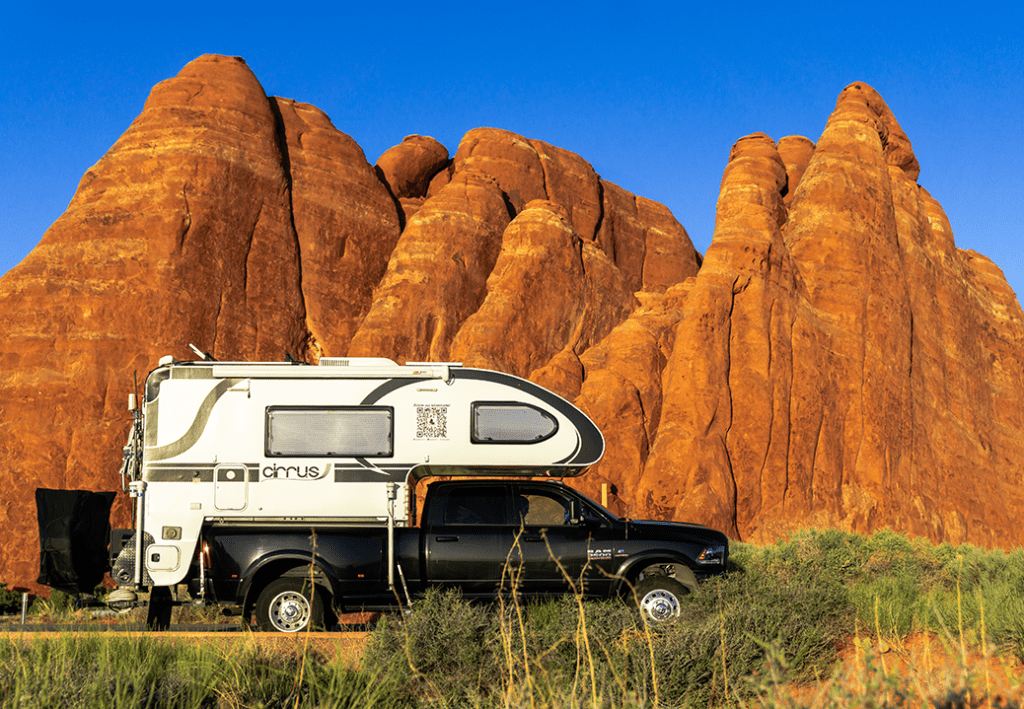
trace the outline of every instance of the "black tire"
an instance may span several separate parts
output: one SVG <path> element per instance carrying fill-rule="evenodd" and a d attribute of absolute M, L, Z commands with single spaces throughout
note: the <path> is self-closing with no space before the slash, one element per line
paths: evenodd
<path fill-rule="evenodd" d="M 265 587 L 259 596 L 255 608 L 256 621 L 261 631 L 270 632 L 299 632 L 310 627 L 321 628 L 324 623 L 324 614 L 323 593 L 311 583 L 309 579 L 295 578 L 279 578 Z"/>
<path fill-rule="evenodd" d="M 690 593 L 687 587 L 675 580 L 666 576 L 654 575 L 646 577 L 635 586 L 635 602 L 642 616 L 647 623 L 658 624 L 674 621 L 680 616 L 682 598 Z"/>

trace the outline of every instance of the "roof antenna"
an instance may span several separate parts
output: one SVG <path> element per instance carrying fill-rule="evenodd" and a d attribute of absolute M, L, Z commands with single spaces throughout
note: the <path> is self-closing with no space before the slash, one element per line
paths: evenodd
<path fill-rule="evenodd" d="M 216 362 L 217 360 L 211 356 L 208 352 L 206 353 L 202 352 L 198 347 L 191 343 L 190 342 L 189 346 L 194 353 L 204 361 Z"/>
<path fill-rule="evenodd" d="M 285 361 L 292 365 L 306 365 L 307 363 L 303 361 L 297 360 L 294 359 L 289 352 L 285 352 Z"/>

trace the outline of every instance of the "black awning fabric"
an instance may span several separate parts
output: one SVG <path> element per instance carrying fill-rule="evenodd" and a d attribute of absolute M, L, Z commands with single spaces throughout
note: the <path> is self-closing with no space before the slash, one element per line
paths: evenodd
<path fill-rule="evenodd" d="M 109 514 L 116 493 L 78 490 L 54 490 L 39 488 L 35 492 L 40 538 L 40 571 L 37 583 L 72 593 L 90 593 L 100 583 L 109 567 L 107 548 L 110 533 Z"/>

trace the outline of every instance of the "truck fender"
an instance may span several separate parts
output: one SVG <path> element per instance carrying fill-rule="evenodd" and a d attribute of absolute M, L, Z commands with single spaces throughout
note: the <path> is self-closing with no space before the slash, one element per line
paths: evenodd
<path fill-rule="evenodd" d="M 240 574 L 242 580 L 239 586 L 237 602 L 247 613 L 256 602 L 260 590 L 273 579 L 279 578 L 295 570 L 304 570 L 307 577 L 310 572 L 310 565 L 313 564 L 313 574 L 315 583 L 328 589 L 334 599 L 340 599 L 340 585 L 329 564 L 319 558 L 314 558 L 311 554 L 290 551 L 268 554 L 254 562 Z"/>
<path fill-rule="evenodd" d="M 699 585 L 695 575 L 682 556 L 667 551 L 661 552 L 653 550 L 646 553 L 629 558 L 620 565 L 616 574 L 617 582 L 615 591 L 620 594 L 629 593 L 630 585 L 638 574 L 650 566 L 671 566 L 676 580 L 682 584 L 692 593 L 699 593 Z"/>

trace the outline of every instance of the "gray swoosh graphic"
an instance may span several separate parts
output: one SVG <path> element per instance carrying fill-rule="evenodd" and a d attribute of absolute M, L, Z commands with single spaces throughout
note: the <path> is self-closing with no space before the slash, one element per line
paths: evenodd
<path fill-rule="evenodd" d="M 146 449 L 145 456 L 147 462 L 167 459 L 179 455 L 192 447 L 198 440 L 202 434 L 208 422 L 212 409 L 219 399 L 231 388 L 243 380 L 238 378 L 224 379 L 215 386 L 204 399 L 191 426 L 181 438 L 164 446 Z"/>

